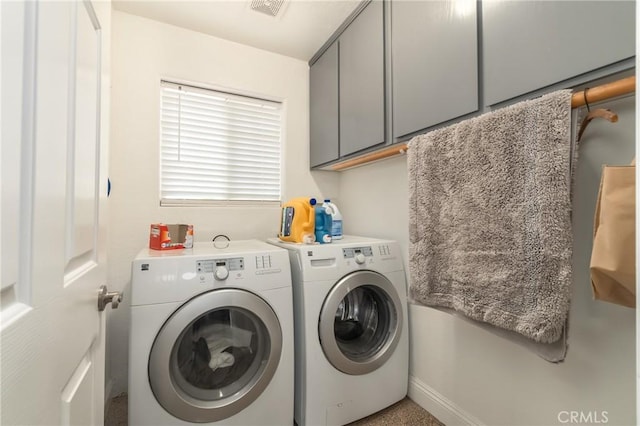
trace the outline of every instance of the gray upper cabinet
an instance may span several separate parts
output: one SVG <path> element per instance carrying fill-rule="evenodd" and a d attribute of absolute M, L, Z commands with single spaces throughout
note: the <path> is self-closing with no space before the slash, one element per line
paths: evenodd
<path fill-rule="evenodd" d="M 482 18 L 485 104 L 491 105 L 635 56 L 635 3 L 630 1 L 518 1 L 482 0 Z"/>
<path fill-rule="evenodd" d="M 338 78 L 338 42 L 334 42 L 310 68 L 310 162 L 311 168 L 337 159 L 339 155 Z"/>
<path fill-rule="evenodd" d="M 395 139 L 478 110 L 478 70 L 476 1 L 399 1 L 393 0 L 391 4 L 392 64 L 393 86 L 393 135 Z"/>
<path fill-rule="evenodd" d="M 340 155 L 344 156 L 372 146 L 384 143 L 384 70 L 383 5 L 381 1 L 372 1 L 366 7 L 346 29 L 339 38 L 339 86 L 340 130 Z"/>

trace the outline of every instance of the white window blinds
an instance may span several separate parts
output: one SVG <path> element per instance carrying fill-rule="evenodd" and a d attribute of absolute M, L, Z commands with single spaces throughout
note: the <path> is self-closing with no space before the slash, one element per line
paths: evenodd
<path fill-rule="evenodd" d="M 201 203 L 221 201 L 280 201 L 281 175 L 281 103 L 199 88 L 162 81 L 161 89 L 161 204 Z"/>

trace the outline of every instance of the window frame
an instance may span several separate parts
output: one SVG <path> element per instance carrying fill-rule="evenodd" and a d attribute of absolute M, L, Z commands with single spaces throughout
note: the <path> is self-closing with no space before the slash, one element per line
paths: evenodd
<path fill-rule="evenodd" d="M 285 158 L 284 153 L 286 121 L 286 100 L 282 98 L 244 90 L 168 77 L 160 77 L 157 88 L 158 100 L 158 155 L 157 159 L 158 171 L 158 201 L 160 207 L 212 207 L 235 206 L 252 207 L 281 206 L 284 188 L 284 164 Z M 162 161 L 163 149 L 162 145 L 163 141 L 162 116 L 163 112 L 163 91 L 165 84 L 177 86 L 183 86 L 200 91 L 211 91 L 235 97 L 243 97 L 280 105 L 280 124 L 279 157 L 280 170 L 279 175 L 279 200 L 248 200 L 180 199 L 163 199 L 162 191 L 163 167 Z"/>

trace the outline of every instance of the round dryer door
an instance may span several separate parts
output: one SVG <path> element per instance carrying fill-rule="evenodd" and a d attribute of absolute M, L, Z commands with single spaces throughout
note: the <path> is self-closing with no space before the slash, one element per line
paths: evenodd
<path fill-rule="evenodd" d="M 402 308 L 399 296 L 392 283 L 381 274 L 371 271 L 358 271 L 344 277 L 334 285 L 324 301 L 319 320 L 319 337 L 325 356 L 334 367 L 347 374 L 356 375 L 366 374 L 375 370 L 384 364 L 393 353 L 398 343 L 402 327 Z"/>
<path fill-rule="evenodd" d="M 260 396 L 274 375 L 280 359 L 282 347 L 282 332 L 277 316 L 269 305 L 261 298 L 249 292 L 236 289 L 221 289 L 202 294 L 185 303 L 166 321 L 155 340 L 150 353 L 148 371 L 151 388 L 158 402 L 172 415 L 188 422 L 215 422 L 229 417 L 244 409 Z"/>

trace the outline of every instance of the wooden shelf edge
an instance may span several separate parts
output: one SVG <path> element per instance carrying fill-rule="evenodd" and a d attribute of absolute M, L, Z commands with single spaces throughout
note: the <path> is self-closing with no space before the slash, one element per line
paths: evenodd
<path fill-rule="evenodd" d="M 377 151 L 372 152 L 355 157 L 348 160 L 337 163 L 331 166 L 331 170 L 336 171 L 341 171 L 376 161 L 392 157 L 406 153 L 408 147 L 406 143 L 401 143 L 390 146 Z"/>
<path fill-rule="evenodd" d="M 392 145 L 379 150 L 371 152 L 331 165 L 330 170 L 337 171 L 341 171 L 370 163 L 376 161 L 389 158 L 406 153 L 408 147 L 408 143 L 401 143 Z M 613 82 L 587 89 L 586 95 L 588 103 L 594 103 L 626 94 L 635 92 L 636 88 L 636 76 L 631 76 Z M 585 91 L 580 91 L 572 94 L 571 104 L 572 108 L 577 108 L 585 105 Z"/>

